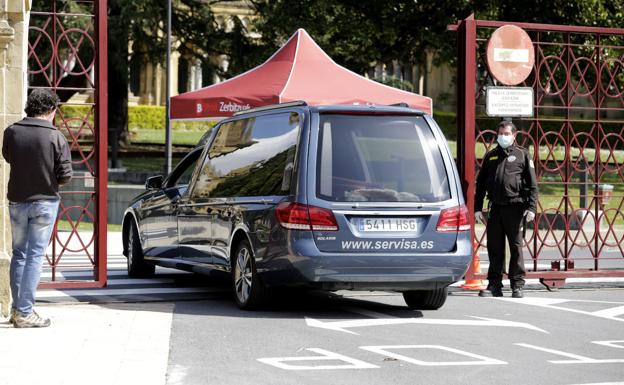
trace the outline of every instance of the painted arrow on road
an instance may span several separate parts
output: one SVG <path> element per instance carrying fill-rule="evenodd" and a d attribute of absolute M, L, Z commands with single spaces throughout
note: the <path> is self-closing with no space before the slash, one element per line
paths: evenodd
<path fill-rule="evenodd" d="M 475 320 L 465 319 L 466 320 L 455 319 L 440 319 L 418 318 L 380 318 L 325 322 L 316 319 L 305 317 L 307 326 L 315 327 L 348 333 L 357 335 L 359 334 L 347 329 L 363 327 L 409 324 L 442 325 L 459 326 L 470 326 L 507 327 L 522 328 L 541 332 L 549 334 L 548 332 L 530 324 L 526 323 L 479 317 L 473 316 L 469 316 Z"/>

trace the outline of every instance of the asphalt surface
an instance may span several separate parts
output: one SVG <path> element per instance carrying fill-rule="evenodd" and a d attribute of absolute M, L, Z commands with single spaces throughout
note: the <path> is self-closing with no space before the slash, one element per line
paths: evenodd
<path fill-rule="evenodd" d="M 481 298 L 473 292 L 453 290 L 444 307 L 437 311 L 410 311 L 399 295 L 388 293 L 293 293 L 281 298 L 268 310 L 252 312 L 237 309 L 229 294 L 224 292 L 207 300 L 175 302 L 167 375 L 167 384 L 486 384 L 571 384 L 624 383 L 624 288 L 564 289 L 557 292 L 531 289 L 523 300 L 510 299 L 508 291 L 503 299 Z"/>
<path fill-rule="evenodd" d="M 624 384 L 624 282 L 620 279 L 568 280 L 564 289 L 551 293 L 535 282 L 529 283 L 525 299 L 515 301 L 506 290 L 504 299 L 480 298 L 475 294 L 453 287 L 444 307 L 437 311 L 410 311 L 400 295 L 387 293 L 340 292 L 336 294 L 293 292 L 276 299 L 268 310 L 252 312 L 239 310 L 232 299 L 228 276 L 201 276 L 159 267 L 154 278 L 132 279 L 126 275 L 126 260 L 121 254 L 119 233 L 109 234 L 108 285 L 105 289 L 41 290 L 36 299 L 61 327 L 80 315 L 95 322 L 83 336 L 75 326 L 75 346 L 93 346 L 93 350 L 84 350 L 86 359 L 79 366 L 89 373 L 85 378 L 94 383 L 91 373 L 106 367 L 109 373 L 118 373 L 121 383 L 140 383 L 122 376 L 126 366 L 136 378 L 151 384 L 321 384 L 325 385 L 372 384 Z M 60 273 L 63 279 L 91 279 L 92 271 L 67 269 Z M 62 368 L 58 367 L 50 377 L 45 370 L 46 383 L 68 383 Z M 617 268 L 622 268 L 621 252 L 607 250 Z M 111 329 L 117 330 L 132 349 L 125 347 L 112 337 Z M 86 260 L 85 255 L 64 255 L 67 264 Z M 135 348 L 150 349 L 146 342 L 163 342 L 150 355 Z M 549 251 L 542 262 L 548 269 L 550 259 L 560 259 L 556 252 Z M 487 265 L 487 255 L 481 252 L 483 272 Z M 96 310 L 83 311 L 81 305 L 89 303 Z M 36 329 L 32 336 L 41 342 L 42 337 Z M 119 358 L 108 366 L 102 364 L 113 357 Z M 44 269 L 43 280 L 49 279 L 51 272 Z M 139 363 L 150 370 L 146 372 L 136 368 Z M 62 334 L 59 329 L 49 328 L 52 334 Z M 115 384 L 102 376 L 100 383 Z"/>

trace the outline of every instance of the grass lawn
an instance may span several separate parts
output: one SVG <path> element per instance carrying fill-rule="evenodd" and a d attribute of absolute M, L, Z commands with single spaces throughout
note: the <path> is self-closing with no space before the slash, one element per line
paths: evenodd
<path fill-rule="evenodd" d="M 122 157 L 123 165 L 130 171 L 161 171 L 164 163 L 164 155 L 144 157 Z M 560 205 L 564 192 L 564 186 L 555 184 L 549 184 L 546 176 L 540 184 L 540 200 L 543 208 L 556 208 Z M 173 130 L 173 145 L 195 145 L 204 133 L 205 129 L 199 130 Z M 136 130 L 132 139 L 133 143 L 143 143 L 164 144 L 164 130 Z M 606 208 L 617 208 L 624 194 L 624 186 L 619 184 L 620 180 L 618 176 L 613 174 L 606 174 L 600 182 L 605 183 L 611 183 L 615 185 L 614 196 Z M 547 147 L 541 146 L 539 156 L 541 160 L 560 161 L 565 158 L 565 149 L 560 146 L 554 148 L 553 154 L 550 154 Z M 575 209 L 579 209 L 579 200 L 580 190 L 579 185 L 569 185 L 569 191 L 570 203 Z M 608 159 L 609 151 L 601 151 L 602 161 L 616 162 L 620 164 L 624 164 L 624 150 L 617 150 L 612 158 Z M 592 149 L 585 149 L 584 154 L 585 158 L 591 162 L 595 160 L 596 151 Z M 486 152 L 484 144 L 477 144 L 476 151 L 477 158 L 482 158 Z M 457 155 L 457 141 L 447 141 L 453 155 Z M 576 157 L 580 154 L 579 148 L 571 148 L 569 156 Z M 624 225 L 624 218 L 620 214 L 615 221 L 620 225 Z M 174 156 L 173 163 L 174 167 L 181 160 L 183 156 Z M 592 185 L 587 186 L 592 189 Z M 590 191 L 590 196 L 594 194 Z M 530 147 L 529 151 L 534 150 Z"/>
<path fill-rule="evenodd" d="M 165 144 L 165 130 L 149 129 L 143 129 L 139 130 L 135 130 L 131 131 L 131 143 Z M 193 146 L 197 144 L 199 140 L 206 131 L 207 130 L 172 130 L 172 142 L 174 145 L 187 146 Z"/>
<path fill-rule="evenodd" d="M 124 156 L 120 156 L 121 163 L 128 171 L 133 172 L 159 172 L 164 169 L 164 165 L 165 159 L 164 154 L 160 154 L 152 156 L 146 157 Z M 174 155 L 172 158 L 172 167 L 174 167 L 182 160 L 183 156 Z"/>
<path fill-rule="evenodd" d="M 539 156 L 540 160 L 548 160 L 550 161 L 555 160 L 560 161 L 564 159 L 565 155 L 565 148 L 561 146 L 555 146 L 552 155 L 547 147 L 541 145 Z M 616 161 L 620 164 L 624 163 L 624 150 L 616 150 L 613 157 L 609 159 L 610 154 L 608 150 L 601 150 L 600 155 L 602 160 L 611 162 Z M 584 149 L 583 154 L 588 162 L 592 162 L 595 160 L 596 152 L 594 149 Z M 486 148 L 482 143 L 478 143 L 475 150 L 476 157 L 481 158 L 486 154 Z M 457 155 L 457 141 L 448 141 L 451 152 L 455 158 Z M 570 150 L 570 155 L 573 159 L 580 155 L 580 149 L 573 147 Z M 529 147 L 529 151 L 533 154 L 533 147 Z"/>
<path fill-rule="evenodd" d="M 165 143 L 165 130 L 144 129 L 132 131 L 132 142 L 139 144 L 144 143 L 161 144 Z M 186 146 L 191 146 L 195 145 L 206 131 L 204 128 L 197 130 L 172 130 L 172 141 L 173 145 Z M 565 149 L 561 146 L 555 146 L 552 156 L 547 147 L 541 145 L 539 156 L 541 160 L 554 160 L 561 161 L 565 156 Z M 595 160 L 596 151 L 592 149 L 586 149 L 583 153 L 586 159 L 590 162 Z M 480 142 L 475 149 L 477 158 L 482 158 L 486 152 L 485 146 Z M 621 164 L 624 163 L 624 150 L 617 150 L 614 155 L 615 161 Z M 453 156 L 457 156 L 457 141 L 448 141 Z M 614 159 L 608 159 L 609 155 L 609 151 L 601 150 L 600 154 L 603 161 L 609 161 L 613 163 Z M 578 157 L 580 153 L 580 149 L 572 147 L 570 151 L 570 156 L 574 158 Z M 533 152 L 532 146 L 528 151 Z"/>
<path fill-rule="evenodd" d="M 57 225 L 58 231 L 71 231 L 72 229 L 71 225 L 70 225 L 69 221 L 65 220 L 60 220 Z M 93 223 L 85 222 L 81 222 L 78 226 L 78 230 L 81 231 L 93 232 L 94 227 Z M 108 231 L 121 232 L 121 224 L 108 224 L 107 229 Z M 75 220 L 74 223 L 75 225 Z"/>

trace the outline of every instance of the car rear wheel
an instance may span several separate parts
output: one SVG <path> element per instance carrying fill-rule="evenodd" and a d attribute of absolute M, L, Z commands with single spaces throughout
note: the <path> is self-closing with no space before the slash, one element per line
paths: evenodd
<path fill-rule="evenodd" d="M 443 306 L 446 300 L 448 293 L 448 287 L 434 290 L 418 290 L 403 292 L 403 296 L 406 303 L 410 309 L 425 310 L 436 310 Z"/>
<path fill-rule="evenodd" d="M 232 276 L 233 288 L 236 301 L 239 308 L 249 310 L 258 308 L 265 304 L 268 298 L 268 291 L 259 278 L 257 272 L 254 259 L 249 242 L 243 239 L 239 244 L 234 255 L 232 270 Z"/>
<path fill-rule="evenodd" d="M 148 264 L 144 261 L 144 257 L 135 223 L 131 222 L 126 239 L 127 259 L 127 269 L 129 277 L 151 277 L 155 272 L 155 266 Z"/>

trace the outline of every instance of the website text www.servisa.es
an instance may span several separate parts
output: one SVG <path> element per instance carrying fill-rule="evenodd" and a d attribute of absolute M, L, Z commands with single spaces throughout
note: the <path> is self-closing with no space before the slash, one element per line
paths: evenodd
<path fill-rule="evenodd" d="M 380 241 L 364 241 L 360 240 L 354 241 L 341 241 L 342 248 L 346 250 L 429 250 L 434 248 L 434 241 L 420 241 L 401 239 L 402 240 Z"/>

